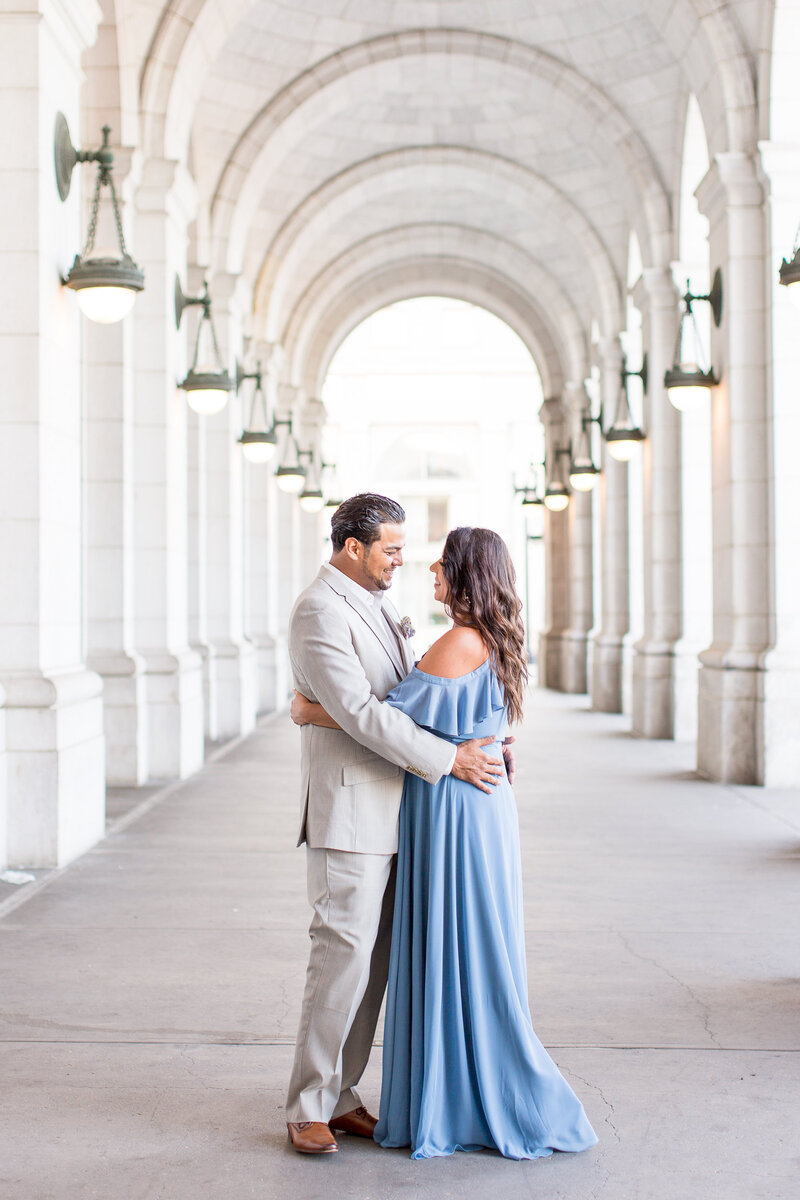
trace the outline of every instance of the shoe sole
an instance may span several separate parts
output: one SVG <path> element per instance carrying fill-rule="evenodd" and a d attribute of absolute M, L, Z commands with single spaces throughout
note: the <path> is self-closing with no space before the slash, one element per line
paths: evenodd
<path fill-rule="evenodd" d="M 317 1149 L 305 1149 L 297 1146 L 288 1134 L 288 1141 L 292 1148 L 298 1153 L 312 1155 L 329 1154 L 338 1152 L 338 1145 L 334 1145 L 329 1147 Z"/>

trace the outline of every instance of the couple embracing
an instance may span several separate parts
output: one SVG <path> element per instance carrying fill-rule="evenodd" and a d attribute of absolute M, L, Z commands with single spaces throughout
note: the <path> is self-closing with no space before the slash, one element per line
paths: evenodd
<path fill-rule="evenodd" d="M 303 817 L 299 843 L 306 842 L 311 949 L 286 1113 L 290 1140 L 299 1153 L 336 1153 L 338 1132 L 367 1137 L 386 1147 L 409 1146 L 415 1159 L 486 1147 L 516 1160 L 585 1149 L 597 1141 L 580 1103 L 533 1032 L 528 1004 L 517 817 L 511 785 L 513 758 L 504 740 L 508 720 L 520 720 L 526 671 L 521 613 L 510 556 L 501 538 L 487 529 L 459 528 L 449 534 L 440 560 L 432 565 L 434 597 L 445 605 L 453 625 L 415 665 L 406 627 L 385 595 L 402 560 L 405 513 L 389 498 L 363 493 L 343 503 L 332 517 L 332 556 L 294 606 L 290 629 L 290 650 L 296 689 L 291 715 L 301 727 Z M 355 1090 L 367 1062 L 388 977 L 379 1120 L 368 1114 Z"/>

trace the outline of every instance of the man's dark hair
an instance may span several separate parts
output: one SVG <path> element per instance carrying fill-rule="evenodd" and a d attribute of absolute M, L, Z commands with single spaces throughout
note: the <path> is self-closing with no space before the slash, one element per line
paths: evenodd
<path fill-rule="evenodd" d="M 370 493 L 361 493 L 350 498 L 339 505 L 332 517 L 331 536 L 334 551 L 340 551 L 348 538 L 353 537 L 366 547 L 370 546 L 380 537 L 380 528 L 382 524 L 403 524 L 406 519 L 405 511 L 398 503 L 382 495 Z"/>

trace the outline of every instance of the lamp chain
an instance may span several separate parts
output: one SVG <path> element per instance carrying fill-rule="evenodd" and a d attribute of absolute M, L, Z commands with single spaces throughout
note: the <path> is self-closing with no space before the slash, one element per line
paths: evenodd
<path fill-rule="evenodd" d="M 203 311 L 198 327 L 198 329 L 190 372 L 195 371 L 198 361 L 203 325 L 204 322 L 208 322 L 210 330 L 215 359 L 215 364 L 218 370 L 222 371 L 222 360 L 217 339 L 213 321 L 210 310 L 210 302 L 204 300 L 202 305 Z"/>
<path fill-rule="evenodd" d="M 198 326 L 197 335 L 195 342 L 193 357 L 189 371 L 190 374 L 194 372 L 197 366 L 199 353 L 200 343 L 202 332 L 203 323 L 206 318 L 205 308 Z"/>
<path fill-rule="evenodd" d="M 112 174 L 107 168 L 101 168 L 98 172 L 92 197 L 91 212 L 86 241 L 81 257 L 86 259 L 94 248 L 99 214 L 100 196 L 102 187 L 105 183 L 110 187 L 115 224 L 122 258 L 127 258 L 128 254 L 124 235 L 116 190 Z"/>
<path fill-rule="evenodd" d="M 798 225 L 795 236 L 794 241 L 792 255 L 794 259 L 800 249 L 800 222 Z"/>
<path fill-rule="evenodd" d="M 210 326 L 212 341 L 215 357 L 215 361 L 218 368 L 222 369 L 222 360 L 219 348 L 215 329 L 209 306 L 207 310 L 204 309 L 204 319 L 208 320 Z"/>
<path fill-rule="evenodd" d="M 120 247 L 123 259 L 128 257 L 120 211 L 113 176 L 109 172 L 108 179 L 108 183 L 110 188 L 116 228 Z"/>
<path fill-rule="evenodd" d="M 99 210 L 100 194 L 102 183 L 102 172 L 98 172 L 92 199 L 91 213 L 87 236 L 86 242 L 81 258 L 87 258 L 94 247 Z"/>

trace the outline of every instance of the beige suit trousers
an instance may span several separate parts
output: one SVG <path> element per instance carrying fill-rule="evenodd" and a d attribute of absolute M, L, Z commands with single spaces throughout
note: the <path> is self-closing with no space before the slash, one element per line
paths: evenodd
<path fill-rule="evenodd" d="M 362 1104 L 355 1088 L 367 1064 L 387 980 L 394 896 L 395 856 L 306 847 L 308 894 L 314 913 L 309 931 L 311 949 L 286 1111 L 286 1121 L 328 1121 Z"/>

